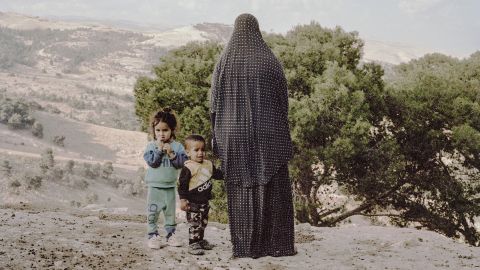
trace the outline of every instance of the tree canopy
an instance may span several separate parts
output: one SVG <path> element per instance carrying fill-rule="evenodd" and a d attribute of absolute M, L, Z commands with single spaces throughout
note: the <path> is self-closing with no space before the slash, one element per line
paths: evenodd
<path fill-rule="evenodd" d="M 142 77 L 137 80 L 134 90 L 135 98 L 135 112 L 141 121 L 143 130 L 147 131 L 149 118 L 152 113 L 159 108 L 170 107 L 176 112 L 180 123 L 180 139 L 191 133 L 204 134 L 207 138 L 211 138 L 210 131 L 210 127 L 208 101 L 208 94 L 210 87 L 211 75 L 216 61 L 223 47 L 216 43 L 191 43 L 181 48 L 172 51 L 161 58 L 161 64 L 154 68 L 155 78 Z"/>
<path fill-rule="evenodd" d="M 474 225 L 480 214 L 480 175 L 480 53 L 476 53 L 467 59 L 461 60 L 438 54 L 429 55 L 395 67 L 394 75 L 390 81 L 384 81 L 382 67 L 374 63 L 361 63 L 363 43 L 356 32 L 345 32 L 340 28 L 328 29 L 314 22 L 308 25 L 297 26 L 285 35 L 264 34 L 265 40 L 283 64 L 288 83 L 290 101 L 289 120 L 295 154 L 290 164 L 292 182 L 295 198 L 296 220 L 320 226 L 331 226 L 352 215 L 384 215 L 400 226 L 414 225 L 427 228 L 455 238 L 461 237 L 474 246 L 479 244 L 480 234 Z M 215 43 L 192 43 L 168 53 L 154 69 L 156 78 L 141 77 L 135 85 L 136 113 L 147 130 L 149 114 L 160 107 L 170 106 L 177 112 L 182 126 L 179 138 L 192 133 L 198 133 L 210 138 L 208 99 L 211 75 L 223 46 Z M 333 182 L 341 186 L 359 202 L 358 208 L 348 209 L 344 207 L 330 208 L 320 203 L 318 193 L 321 187 Z"/>

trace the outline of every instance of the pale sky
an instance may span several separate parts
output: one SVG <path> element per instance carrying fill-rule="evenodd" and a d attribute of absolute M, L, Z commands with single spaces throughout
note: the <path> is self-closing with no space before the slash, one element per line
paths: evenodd
<path fill-rule="evenodd" d="M 29 15 L 62 17 L 75 16 L 104 20 L 124 20 L 146 24 L 152 24 L 164 27 L 187 25 L 205 22 L 223 23 L 232 25 L 237 15 L 245 12 L 252 13 L 259 21 L 261 29 L 270 32 L 285 33 L 296 25 L 308 23 L 313 20 L 327 27 L 339 26 L 348 31 L 358 31 L 362 38 L 386 42 L 398 43 L 431 51 L 437 51 L 461 57 L 465 57 L 480 49 L 480 1 L 476 0 L 231 0 L 77 0 L 0 0 L 0 12 L 15 12 Z"/>

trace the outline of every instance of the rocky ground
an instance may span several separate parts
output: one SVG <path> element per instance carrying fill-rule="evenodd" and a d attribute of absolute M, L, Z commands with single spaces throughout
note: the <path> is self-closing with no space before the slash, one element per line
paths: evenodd
<path fill-rule="evenodd" d="M 186 245 L 178 248 L 166 247 L 159 250 L 151 250 L 146 245 L 144 234 L 146 226 L 144 221 L 145 217 L 140 214 L 120 214 L 82 209 L 47 209 L 35 208 L 23 203 L 13 205 L 1 205 L 0 210 L 0 269 L 475 269 L 480 268 L 480 250 L 432 232 L 409 229 L 373 226 L 358 226 L 352 225 L 336 228 L 317 228 L 304 224 L 296 225 L 296 243 L 298 254 L 291 257 L 248 259 L 232 259 L 228 226 L 212 222 L 207 228 L 206 237 L 217 246 L 203 256 L 193 256 L 188 254 Z M 187 242 L 188 227 L 181 219 L 178 230 L 183 242 Z"/>

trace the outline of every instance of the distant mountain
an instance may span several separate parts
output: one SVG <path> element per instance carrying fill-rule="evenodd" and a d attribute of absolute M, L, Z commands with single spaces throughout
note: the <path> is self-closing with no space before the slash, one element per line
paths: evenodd
<path fill-rule="evenodd" d="M 0 12 L 0 26 L 10 28 L 22 30 L 41 29 L 46 29 L 69 30 L 83 28 L 87 28 L 96 31 L 129 31 L 142 34 L 150 38 L 143 43 L 158 47 L 171 48 L 180 46 L 192 41 L 204 41 L 211 40 L 226 43 L 233 29 L 231 25 L 215 23 L 205 23 L 187 26 L 181 26 L 173 28 L 167 26 L 148 24 L 143 24 L 135 22 L 119 20 L 96 20 L 85 17 L 51 17 L 48 19 L 32 16 L 23 15 L 15 13 L 4 13 Z M 402 62 L 407 62 L 412 59 L 421 57 L 430 50 L 417 48 L 404 44 L 392 43 L 373 40 L 365 40 L 364 54 L 363 59 L 365 62 L 374 61 L 397 65 Z"/>
<path fill-rule="evenodd" d="M 92 20 L 84 17 L 44 18 L 13 13 L 0 12 L 0 77 L 2 88 L 7 95 L 36 102 L 42 106 L 67 118 L 115 128 L 134 130 L 138 125 L 134 110 L 133 88 L 138 76 L 151 76 L 152 66 L 159 64 L 160 57 L 168 51 L 193 41 L 214 41 L 227 43 L 233 29 L 232 25 L 213 23 L 204 23 L 167 29 L 162 26 L 154 26 L 125 21 Z M 395 44 L 378 41 L 366 40 L 364 49 L 363 62 L 375 61 L 382 64 L 388 74 L 392 69 L 393 65 L 419 57 L 428 51 L 399 44 Z"/>
<path fill-rule="evenodd" d="M 61 30 L 83 28 L 109 28 L 105 25 L 101 25 L 97 23 L 93 22 L 81 22 L 83 23 L 77 22 L 60 20 L 43 18 L 35 16 L 32 16 L 9 12 L 0 12 L 0 26 L 20 30 L 45 29 L 52 29 Z"/>
<path fill-rule="evenodd" d="M 96 19 L 88 17 L 82 16 L 48 16 L 47 18 L 52 20 L 73 22 L 81 24 L 89 24 L 94 23 L 107 26 L 114 28 L 127 30 L 139 32 L 158 31 L 166 31 L 177 27 L 179 26 L 163 25 L 156 24 L 150 23 L 143 23 L 135 22 L 127 20 L 106 20 Z"/>
<path fill-rule="evenodd" d="M 421 57 L 425 54 L 429 52 L 429 50 L 416 48 L 408 45 L 402 44 L 392 43 L 373 40 L 365 40 L 364 50 L 363 61 L 368 62 L 374 61 L 396 65 L 397 64 Z"/>
<path fill-rule="evenodd" d="M 210 40 L 211 40 L 223 43 L 227 43 L 230 37 L 233 30 L 233 27 L 230 25 L 221 24 L 217 23 L 204 23 L 200 24 L 197 24 L 193 26 L 196 30 L 203 32 L 203 36 Z"/>

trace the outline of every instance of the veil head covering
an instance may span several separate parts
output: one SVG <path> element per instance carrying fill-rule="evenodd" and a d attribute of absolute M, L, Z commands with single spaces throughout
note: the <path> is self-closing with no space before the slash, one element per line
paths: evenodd
<path fill-rule="evenodd" d="M 260 32 L 259 27 L 259 26 L 257 19 L 252 15 L 247 13 L 245 13 L 238 16 L 235 21 L 234 27 L 234 31 L 241 32 Z"/>
<path fill-rule="evenodd" d="M 264 41 L 261 33 L 257 19 L 253 15 L 246 13 L 240 15 L 236 18 L 233 31 L 229 41 L 226 46 L 223 54 L 232 54 L 233 48 L 237 53 L 241 52 L 238 50 L 243 50 L 241 53 L 251 53 L 244 50 L 246 47 L 253 48 L 256 50 L 261 50 L 265 51 L 270 50 Z"/>
<path fill-rule="evenodd" d="M 216 66 L 212 79 L 210 103 L 212 113 L 213 141 L 213 150 L 222 161 L 222 167 L 227 181 L 235 182 L 247 187 L 266 184 L 278 170 L 280 166 L 285 166 L 292 154 L 292 147 L 288 124 L 288 95 L 286 81 L 281 64 L 264 41 L 260 31 L 257 19 L 252 14 L 241 14 L 236 18 L 233 33 Z"/>

